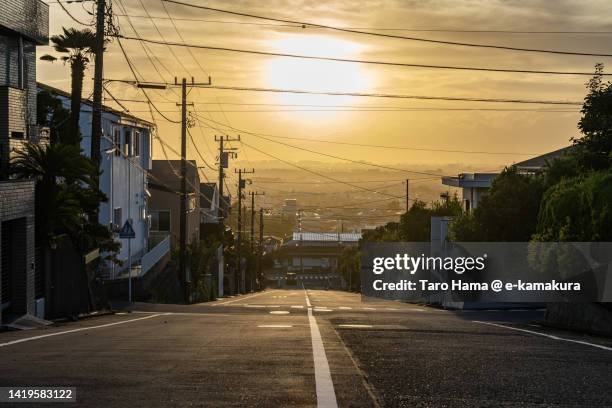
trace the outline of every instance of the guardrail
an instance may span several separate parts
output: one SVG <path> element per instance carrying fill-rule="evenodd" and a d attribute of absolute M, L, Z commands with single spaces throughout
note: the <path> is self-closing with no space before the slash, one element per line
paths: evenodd
<path fill-rule="evenodd" d="M 141 262 L 141 267 L 138 276 L 143 276 L 152 268 L 157 264 L 158 261 L 170 251 L 170 236 L 167 236 L 153 248 L 142 257 Z"/>

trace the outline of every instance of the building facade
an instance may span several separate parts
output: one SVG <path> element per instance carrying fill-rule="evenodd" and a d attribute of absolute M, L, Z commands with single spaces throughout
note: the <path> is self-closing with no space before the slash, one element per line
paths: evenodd
<path fill-rule="evenodd" d="M 108 280 L 123 275 L 129 260 L 132 265 L 139 265 L 142 258 L 153 246 L 149 242 L 149 220 L 148 203 L 149 195 L 147 175 L 152 166 L 152 156 L 151 137 L 154 127 L 152 123 L 105 106 L 102 113 L 102 129 L 100 174 L 100 190 L 107 196 L 107 201 L 101 203 L 99 210 L 99 223 L 108 226 L 116 233 L 116 239 L 122 244 L 117 257 L 125 266 L 121 267 L 108 263 L 102 275 Z M 80 116 L 81 147 L 85 155 L 90 156 L 91 146 L 91 133 L 92 105 L 91 101 L 83 100 Z M 66 108 L 70 109 L 70 94 L 54 87 L 39 83 L 37 88 L 41 91 L 46 91 L 60 99 Z M 118 232 L 129 221 L 135 233 L 135 237 L 131 239 L 120 237 Z"/>
<path fill-rule="evenodd" d="M 178 247 L 180 236 L 180 193 L 181 189 L 180 176 L 181 160 L 153 160 L 149 183 L 151 194 L 150 202 L 151 224 L 151 236 L 160 238 L 170 236 L 173 247 Z M 187 240 L 199 239 L 200 233 L 200 182 L 195 160 L 190 160 L 187 167 Z"/>
<path fill-rule="evenodd" d="M 38 0 L 1 0 L 0 5 L 0 86 L 0 304 L 0 322 L 5 323 L 10 319 L 27 314 L 36 315 L 36 299 L 42 292 L 41 286 L 42 280 L 38 278 L 35 251 L 35 182 L 31 180 L 9 180 L 7 171 L 10 160 L 25 143 L 47 143 L 49 132 L 36 126 L 36 46 L 48 44 L 49 22 L 48 5 Z"/>

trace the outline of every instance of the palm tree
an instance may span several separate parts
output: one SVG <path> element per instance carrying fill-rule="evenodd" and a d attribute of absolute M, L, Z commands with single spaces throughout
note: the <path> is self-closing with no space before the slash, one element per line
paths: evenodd
<path fill-rule="evenodd" d="M 63 34 L 55 35 L 51 37 L 51 41 L 55 50 L 63 55 L 60 59 L 66 63 L 69 63 L 71 68 L 71 110 L 68 130 L 68 134 L 63 138 L 62 142 L 77 145 L 80 145 L 80 139 L 79 124 L 82 95 L 83 82 L 85 70 L 90 62 L 90 56 L 96 52 L 96 37 L 93 31 L 86 29 L 80 30 L 73 28 L 63 28 Z M 44 55 L 40 59 L 53 62 L 58 58 L 51 55 Z"/>
<path fill-rule="evenodd" d="M 36 180 L 36 224 L 37 242 L 46 247 L 52 243 L 57 232 L 75 232 L 79 226 L 83 224 L 85 211 L 83 205 L 86 195 L 88 200 L 95 199 L 96 193 L 89 189 L 97 169 L 91 160 L 81 154 L 80 147 L 68 144 L 56 144 L 45 146 L 34 144 L 26 144 L 24 149 L 17 150 L 11 164 L 11 173 L 21 178 L 30 178 Z M 95 206 L 99 205 L 99 198 Z"/>

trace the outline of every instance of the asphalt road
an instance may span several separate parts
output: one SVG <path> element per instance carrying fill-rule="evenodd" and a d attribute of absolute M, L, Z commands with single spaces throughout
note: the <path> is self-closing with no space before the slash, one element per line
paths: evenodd
<path fill-rule="evenodd" d="M 517 407 L 612 407 L 612 340 L 556 330 L 538 325 L 544 314 L 540 311 L 513 311 L 453 312 L 389 301 L 363 302 L 359 295 L 325 290 L 269 290 L 265 292 L 224 299 L 211 303 L 187 306 L 134 304 L 131 312 L 94 318 L 41 330 L 0 333 L 0 386 L 69 386 L 77 388 L 77 406 L 98 407 L 335 407 Z"/>

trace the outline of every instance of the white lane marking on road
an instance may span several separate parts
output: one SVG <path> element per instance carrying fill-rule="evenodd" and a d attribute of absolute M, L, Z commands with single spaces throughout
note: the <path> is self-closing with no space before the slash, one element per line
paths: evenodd
<path fill-rule="evenodd" d="M 243 297 L 242 296 L 225 302 L 217 303 L 212 304 L 212 306 L 216 306 L 223 305 L 239 301 L 248 299 L 264 294 L 269 294 L 275 292 L 274 290 L 272 291 L 266 291 Z"/>
<path fill-rule="evenodd" d="M 91 326 L 47 334 L 15 340 L 4 343 L 0 343 L 0 348 L 16 344 L 40 339 L 55 336 L 89 330 L 107 327 L 129 323 L 142 320 L 149 319 L 155 317 L 168 315 L 171 313 L 161 313 L 128 320 L 116 322 L 95 326 Z"/>
<path fill-rule="evenodd" d="M 315 306 L 314 311 L 319 312 L 332 312 L 332 310 L 324 308 L 316 308 Z"/>
<path fill-rule="evenodd" d="M 370 307 L 363 307 L 362 310 L 376 310 L 376 308 Z"/>
<path fill-rule="evenodd" d="M 308 308 L 308 316 L 311 334 L 312 347 L 315 372 L 315 378 L 317 401 L 317 408 L 336 408 L 338 407 L 332 379 L 321 335 L 315 318 L 312 312 L 312 308 L 309 298 L 308 293 L 302 284 L 306 301 Z"/>
<path fill-rule="evenodd" d="M 279 315 L 285 315 L 291 313 L 288 311 L 271 311 L 268 313 L 272 314 Z"/>
<path fill-rule="evenodd" d="M 340 324 L 339 327 L 344 328 L 370 328 L 374 327 L 372 325 L 356 324 Z"/>
<path fill-rule="evenodd" d="M 544 333 L 509 326 L 495 323 L 479 321 L 473 321 L 473 322 L 512 330 L 524 332 L 536 335 L 545 337 L 556 340 L 570 342 L 590 346 L 598 348 L 609 351 L 612 351 L 612 347 L 609 347 L 597 344 L 584 341 L 564 338 Z"/>
<path fill-rule="evenodd" d="M 353 307 L 340 306 L 339 309 L 344 310 L 351 310 L 352 308 Z"/>
<path fill-rule="evenodd" d="M 261 328 L 291 328 L 294 326 L 290 325 L 259 325 L 256 327 Z"/>
<path fill-rule="evenodd" d="M 298 309 L 302 309 L 305 307 L 302 305 L 294 305 L 290 307 L 293 308 Z"/>
<path fill-rule="evenodd" d="M 255 305 L 245 304 L 244 307 L 253 308 L 264 308 L 267 306 L 263 305 Z"/>

